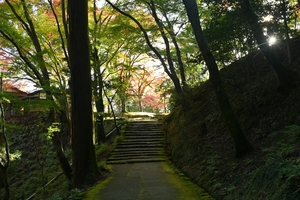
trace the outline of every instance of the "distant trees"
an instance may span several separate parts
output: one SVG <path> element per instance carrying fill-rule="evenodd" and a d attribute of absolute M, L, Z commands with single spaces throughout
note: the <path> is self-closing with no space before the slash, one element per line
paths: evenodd
<path fill-rule="evenodd" d="M 133 94 L 133 96 L 137 97 L 138 107 L 138 111 L 141 112 L 143 111 L 142 99 L 145 94 L 147 87 L 150 87 L 151 85 L 156 79 L 152 74 L 153 74 L 153 71 L 150 71 L 144 68 L 141 68 L 137 69 L 133 76 L 130 86 L 130 88 L 128 88 L 128 92 L 132 94 Z"/>

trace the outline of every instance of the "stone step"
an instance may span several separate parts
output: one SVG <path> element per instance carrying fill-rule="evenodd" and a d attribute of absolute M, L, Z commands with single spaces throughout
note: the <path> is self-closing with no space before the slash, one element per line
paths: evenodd
<path fill-rule="evenodd" d="M 122 148 L 148 148 L 150 147 L 155 148 L 160 147 L 164 147 L 164 144 L 159 144 L 153 143 L 155 144 L 151 143 L 149 144 L 123 144 L 117 145 L 116 149 L 117 147 L 117 149 Z"/>
<path fill-rule="evenodd" d="M 107 164 L 119 164 L 136 163 L 153 162 L 161 162 L 166 161 L 166 158 L 162 157 L 158 157 L 154 156 L 156 157 L 145 158 L 141 159 L 143 158 L 135 159 L 136 158 L 129 159 L 119 160 L 115 160 L 107 161 Z"/>
<path fill-rule="evenodd" d="M 127 143 L 131 143 L 132 142 L 136 143 L 137 142 L 159 142 L 163 141 L 163 138 L 159 137 L 161 138 L 157 137 L 153 138 L 154 137 L 144 137 L 140 138 L 125 138 L 123 142 L 119 144 Z"/>
<path fill-rule="evenodd" d="M 166 160 L 164 152 L 164 134 L 161 128 L 161 124 L 156 122 L 131 122 L 127 125 L 124 133 L 124 137 L 125 137 L 123 142 L 118 144 L 111 154 L 107 161 L 108 164 L 138 163 L 139 162 L 157 162 Z"/>
<path fill-rule="evenodd" d="M 133 157 L 129 156 L 117 157 L 112 157 L 107 160 L 107 161 L 111 161 L 126 160 L 141 160 L 150 159 L 159 158 L 160 160 L 162 159 L 166 159 L 165 156 L 161 155 L 152 155 L 147 156 L 131 156 Z"/>
<path fill-rule="evenodd" d="M 126 129 L 131 130 L 135 130 L 135 129 L 139 130 L 143 130 L 147 129 L 152 130 L 161 130 L 161 127 L 159 126 L 149 126 L 141 124 L 142 125 L 134 126 L 128 126 L 127 124 Z"/>
<path fill-rule="evenodd" d="M 141 135 L 150 136 L 162 136 L 164 135 L 163 132 L 156 132 L 158 131 L 152 132 L 144 132 L 139 131 L 135 132 L 124 132 L 124 135 L 127 136 L 133 136 L 135 135 L 140 136 L 138 135 L 143 136 Z"/>
<path fill-rule="evenodd" d="M 161 123 L 156 121 L 133 121 L 127 124 L 130 125 L 138 125 L 142 124 L 153 125 L 161 125 Z"/>
<path fill-rule="evenodd" d="M 126 140 L 129 139 L 161 139 L 163 140 L 162 136 L 160 135 L 126 135 Z"/>
<path fill-rule="evenodd" d="M 127 126 L 126 130 L 129 131 L 162 131 L 162 129 L 160 128 L 153 128 L 155 127 L 149 128 L 144 128 L 146 127 L 142 128 L 136 128 L 138 127 L 135 128 L 131 127 L 133 128 L 128 128 Z"/>
<path fill-rule="evenodd" d="M 127 138 L 121 143 L 119 144 L 126 143 L 134 143 L 143 142 L 141 143 L 148 142 L 161 142 L 165 141 L 161 138 L 154 138 L 150 137 L 146 138 L 145 137 L 143 138 Z"/>
<path fill-rule="evenodd" d="M 112 152 L 112 154 L 116 153 L 120 153 L 120 154 L 124 152 L 132 152 L 145 151 L 152 152 L 150 151 L 155 152 L 163 152 L 164 148 L 162 147 L 152 147 L 136 148 L 127 148 L 123 147 L 125 148 L 115 148 Z"/>
<path fill-rule="evenodd" d="M 111 161 L 109 160 L 127 159 L 136 158 L 134 159 L 140 158 L 144 158 L 156 156 L 160 157 L 164 157 L 164 154 L 162 153 L 157 152 L 149 153 L 145 152 L 141 152 L 141 153 L 123 154 L 118 154 L 114 155 L 114 154 L 107 160 Z"/>
<path fill-rule="evenodd" d="M 140 154 L 138 155 L 145 154 L 164 154 L 163 149 L 162 147 L 161 149 L 155 148 L 149 148 L 145 149 L 134 149 L 136 150 L 130 149 L 119 149 L 116 151 L 111 152 L 111 156 L 123 155 L 127 155 Z"/>
<path fill-rule="evenodd" d="M 148 124 L 127 124 L 126 128 L 130 129 L 131 128 L 137 128 L 141 129 L 142 128 L 147 128 L 145 129 L 150 128 L 154 128 L 158 129 L 161 128 L 161 125 L 159 124 L 152 125 Z"/>
<path fill-rule="evenodd" d="M 148 133 L 155 132 L 162 133 L 164 132 L 160 129 L 126 129 L 125 133 L 130 132 L 141 132 L 145 133 L 150 132 Z"/>

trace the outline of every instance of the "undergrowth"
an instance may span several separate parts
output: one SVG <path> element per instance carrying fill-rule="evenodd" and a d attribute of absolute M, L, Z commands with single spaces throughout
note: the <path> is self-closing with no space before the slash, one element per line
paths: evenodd
<path fill-rule="evenodd" d="M 183 111 L 180 106 L 174 108 L 171 113 L 164 121 L 167 141 L 166 146 L 169 156 L 177 167 L 191 179 L 217 199 L 231 199 L 248 200 L 252 199 L 277 200 L 293 200 L 300 199 L 300 98 L 300 90 L 299 85 L 295 85 L 288 93 L 279 93 L 276 87 L 278 83 L 271 69 L 262 57 L 258 56 L 254 58 L 250 55 L 242 60 L 234 63 L 221 70 L 224 86 L 236 116 L 245 135 L 255 148 L 254 152 L 240 159 L 235 159 L 235 152 L 234 145 L 223 119 L 212 88 L 208 82 L 191 89 L 189 100 L 189 109 Z M 297 74 L 300 69 L 300 64 L 298 61 L 291 65 Z M 262 63 L 259 67 L 253 67 L 253 62 Z"/>
<path fill-rule="evenodd" d="M 8 173 L 10 188 L 10 200 L 28 199 L 31 195 L 35 199 L 61 200 L 66 199 L 80 199 L 85 193 L 84 189 L 73 189 L 70 187 L 70 183 L 63 174 L 54 151 L 53 150 L 51 141 L 47 136 L 47 132 L 46 125 L 40 122 L 39 118 L 31 120 L 30 124 L 23 124 L 18 122 L 14 122 L 18 129 L 10 130 L 8 133 L 10 141 L 11 152 L 13 152 L 11 164 L 8 169 Z M 115 137 L 110 141 L 95 146 L 98 164 L 100 171 L 106 169 L 105 158 L 118 142 L 122 140 L 124 136 L 120 135 Z M 72 157 L 72 153 L 69 147 L 65 149 L 65 155 L 71 163 Z M 106 123 L 105 129 L 108 133 L 113 126 L 113 120 Z M 3 188 L 0 188 L 0 200 L 3 193 Z"/>
<path fill-rule="evenodd" d="M 209 135 L 201 135 L 201 131 L 195 127 L 200 126 L 200 121 L 195 121 L 189 124 L 189 121 L 185 120 L 185 116 L 180 114 L 181 110 L 178 108 L 170 117 L 174 120 L 166 119 L 168 122 L 166 127 L 168 141 L 168 152 L 176 165 L 197 184 L 205 189 L 218 199 L 226 199 L 230 200 L 235 199 L 284 199 L 288 200 L 293 199 L 298 199 L 300 196 L 300 157 L 300 125 L 293 125 L 287 126 L 279 131 L 275 131 L 267 135 L 266 139 L 268 146 L 263 146 L 259 153 L 258 150 L 250 156 L 243 159 L 235 159 L 217 150 L 218 148 L 214 147 Z M 223 143 L 221 141 L 217 146 Z"/>

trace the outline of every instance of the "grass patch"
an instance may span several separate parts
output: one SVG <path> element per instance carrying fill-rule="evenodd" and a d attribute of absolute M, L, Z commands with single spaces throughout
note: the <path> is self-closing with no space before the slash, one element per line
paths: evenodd
<path fill-rule="evenodd" d="M 207 200 L 212 200 L 213 198 L 205 191 L 201 188 L 196 185 L 192 182 L 191 183 L 190 179 L 185 176 L 176 168 L 170 164 L 163 162 L 162 164 L 161 162 L 163 169 L 164 167 L 164 171 L 169 172 L 168 178 L 167 180 L 173 184 L 180 192 L 180 198 L 183 199 L 196 200 L 200 199 Z"/>
<path fill-rule="evenodd" d="M 102 180 L 97 183 L 87 191 L 86 192 L 83 198 L 85 200 L 91 200 L 95 199 L 95 198 L 101 189 L 105 188 L 106 186 L 113 177 L 113 175 L 112 173 L 109 177 L 104 180 Z M 111 166 L 109 165 L 105 166 L 109 169 L 111 169 Z"/>

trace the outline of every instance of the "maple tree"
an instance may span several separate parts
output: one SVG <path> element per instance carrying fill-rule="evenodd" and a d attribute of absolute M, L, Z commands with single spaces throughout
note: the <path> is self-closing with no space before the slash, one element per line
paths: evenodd
<path fill-rule="evenodd" d="M 128 88 L 127 89 L 127 93 L 132 96 L 134 96 L 137 100 L 138 106 L 138 111 L 141 112 L 143 111 L 143 104 L 142 106 L 143 101 L 142 100 L 147 90 L 156 79 L 156 77 L 152 75 L 154 74 L 153 71 L 147 70 L 146 67 L 139 67 L 135 72 L 130 80 L 130 84 Z"/>
<path fill-rule="evenodd" d="M 168 102 L 169 102 L 167 97 L 168 95 L 167 91 L 159 91 L 158 88 L 163 85 L 165 80 L 166 80 L 166 77 L 162 76 L 158 76 L 154 78 L 156 79 L 155 80 L 151 86 L 147 88 L 145 94 L 142 99 L 144 107 L 144 111 L 148 112 L 159 113 L 167 113 L 167 106 Z"/>
<path fill-rule="evenodd" d="M 91 32 L 90 37 L 90 43 L 92 67 L 93 72 L 92 77 L 93 95 L 96 109 L 97 125 L 97 137 L 98 143 L 103 142 L 105 138 L 103 126 L 104 113 L 105 109 L 104 102 L 104 89 L 106 88 L 106 94 L 110 97 L 113 90 L 118 92 L 112 95 L 113 97 L 118 96 L 121 102 L 122 112 L 125 112 L 125 102 L 124 89 L 126 86 L 128 77 L 124 77 L 123 71 L 127 76 L 130 70 L 123 70 L 122 66 L 130 66 L 136 61 L 134 53 L 139 50 L 144 51 L 142 46 L 139 45 L 141 39 L 140 35 L 133 26 L 131 22 L 127 19 L 122 18 L 119 13 L 115 12 L 104 4 L 100 7 L 95 0 L 93 2 L 93 12 L 90 16 L 93 23 L 89 24 Z"/>
<path fill-rule="evenodd" d="M 182 105 L 187 106 L 186 97 L 182 85 L 186 85 L 186 81 L 185 76 L 184 69 L 179 46 L 177 42 L 175 31 L 175 26 L 181 27 L 184 23 L 183 16 L 180 10 L 176 9 L 177 5 L 175 1 L 162 1 L 154 3 L 154 1 L 134 1 L 129 5 L 133 5 L 136 7 L 143 8 L 142 10 L 146 11 L 144 18 L 150 18 L 148 21 L 144 20 L 139 20 L 140 15 L 133 16 L 133 14 L 142 13 L 138 11 L 131 8 L 133 7 L 128 8 L 129 3 L 120 2 L 118 6 L 113 4 L 107 0 L 108 3 L 115 9 L 122 14 L 134 21 L 139 28 L 142 32 L 145 38 L 147 44 L 153 53 L 148 53 L 150 54 L 160 61 L 163 68 L 173 82 L 176 92 L 179 97 L 181 101 Z M 154 47 L 156 42 L 160 43 L 164 45 L 164 50 Z M 176 68 L 177 64 L 180 72 L 181 81 L 180 81 Z M 175 55 L 171 49 L 171 42 L 175 47 Z M 169 10 L 172 9 L 172 16 L 168 16 L 167 10 Z M 164 21 L 160 20 L 158 16 L 163 16 Z M 152 28 L 148 29 L 149 25 L 149 21 Z M 151 36 L 155 36 L 154 38 Z"/>
<path fill-rule="evenodd" d="M 14 1 L 5 0 L 1 5 L 0 34 L 1 36 L 2 46 L 10 55 L 13 60 L 13 64 L 9 67 L 16 75 L 21 74 L 24 76 L 17 76 L 20 78 L 24 78 L 33 82 L 38 87 L 43 89 L 47 95 L 47 104 L 43 104 L 49 111 L 48 119 L 51 123 L 55 121 L 55 113 L 62 116 L 62 118 L 66 118 L 65 114 L 69 112 L 61 112 L 68 110 L 66 95 L 67 82 L 64 75 L 60 73 L 65 63 L 61 49 L 61 40 L 55 40 L 54 36 L 57 29 L 57 24 L 54 18 L 44 9 L 38 9 L 41 8 L 49 8 L 50 11 L 48 2 L 43 1 L 38 3 L 30 0 Z M 61 148 L 61 141 L 58 132 L 54 132 L 52 139 L 54 146 L 63 170 L 70 180 L 72 171 L 71 167 Z M 60 92 L 57 93 L 59 86 L 64 95 Z"/>

